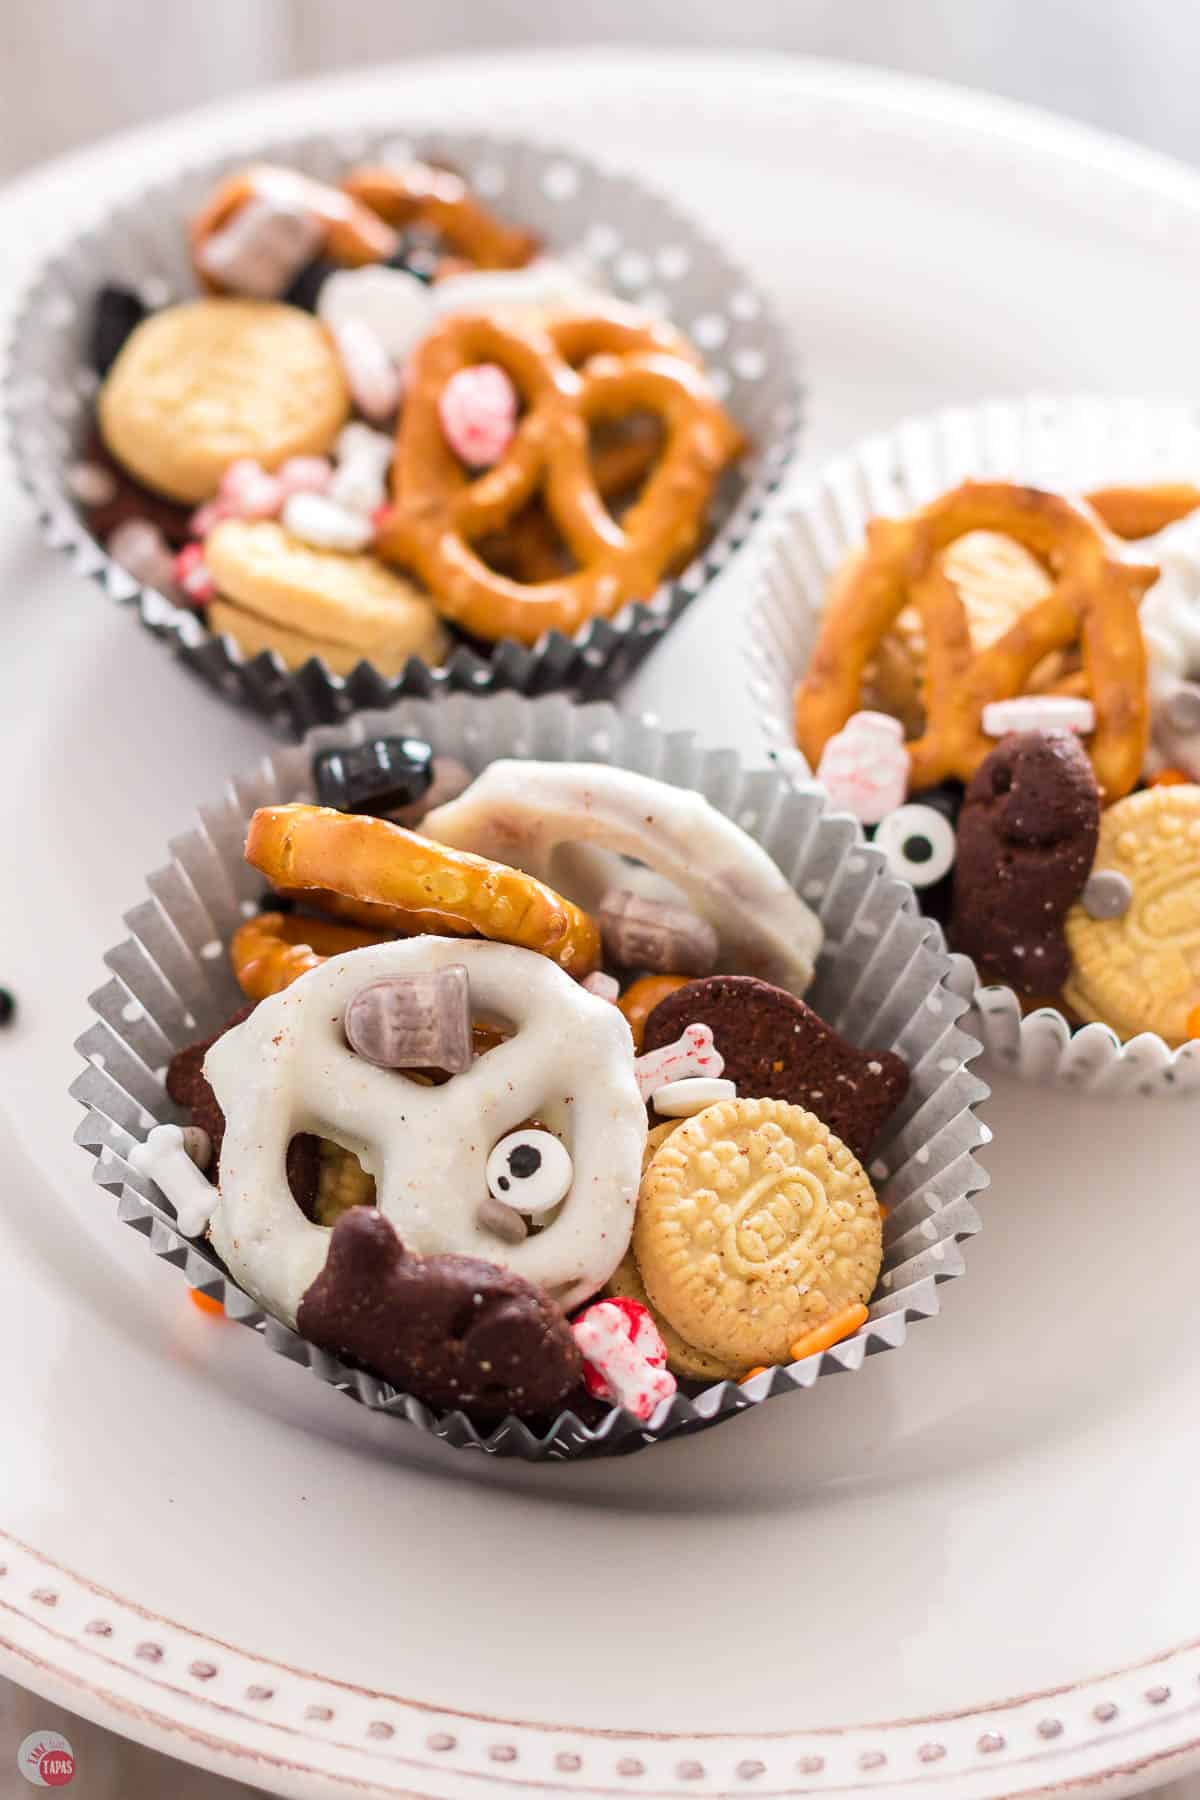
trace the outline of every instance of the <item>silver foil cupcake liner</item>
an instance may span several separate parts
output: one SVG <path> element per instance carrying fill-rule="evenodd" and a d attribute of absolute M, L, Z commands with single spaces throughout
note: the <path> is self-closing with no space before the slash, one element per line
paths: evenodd
<path fill-rule="evenodd" d="M 86 1064 L 70 1090 L 87 1111 L 75 1139 L 97 1157 L 93 1178 L 117 1199 L 120 1218 L 146 1236 L 155 1254 L 183 1269 L 191 1285 L 220 1300 L 230 1316 L 257 1330 L 269 1347 L 360 1401 L 457 1447 L 533 1460 L 619 1454 L 702 1429 L 904 1344 L 911 1324 L 939 1312 L 941 1285 L 965 1272 L 959 1243 L 981 1229 L 972 1197 L 988 1183 L 974 1151 L 991 1136 L 974 1112 L 989 1090 L 967 1067 L 980 1048 L 957 1024 L 968 1003 L 950 985 L 950 964 L 906 885 L 886 875 L 882 855 L 857 843 L 853 823 L 828 812 L 820 795 L 798 793 L 779 771 L 746 768 L 734 752 L 701 749 L 687 733 L 668 734 L 601 705 L 574 706 L 560 695 L 536 700 L 500 695 L 413 700 L 314 733 L 231 782 L 219 803 L 200 810 L 200 824 L 171 843 L 171 862 L 148 877 L 149 896 L 124 916 L 129 936 L 105 957 L 111 977 L 89 1000 L 96 1017 L 76 1045 Z M 615 1407 L 582 1417 L 570 1409 L 537 1428 L 515 1417 L 481 1431 L 460 1410 L 443 1413 L 316 1348 L 264 1312 L 237 1287 L 206 1242 L 183 1239 L 158 1188 L 129 1165 L 129 1151 L 157 1123 L 183 1117 L 164 1091 L 165 1068 L 177 1048 L 219 1028 L 244 1001 L 223 951 L 239 922 L 256 911 L 264 882 L 242 857 L 247 820 L 258 805 L 312 798 L 312 752 L 386 733 L 415 734 L 477 772 L 499 756 L 611 763 L 699 791 L 763 845 L 821 917 L 828 937 L 809 998 L 825 1017 L 855 1042 L 898 1051 L 913 1072 L 910 1091 L 875 1145 L 869 1170 L 887 1204 L 884 1267 L 867 1323 L 851 1338 L 798 1364 L 773 1367 L 744 1385 L 726 1382 L 683 1389 L 645 1425 Z"/>
<path fill-rule="evenodd" d="M 758 545 L 752 576 L 745 658 L 749 688 L 771 757 L 804 789 L 817 787 L 793 737 L 793 691 L 812 654 L 830 576 L 848 554 L 861 544 L 870 517 L 908 513 L 970 477 L 1014 480 L 1060 492 L 1081 493 L 1103 486 L 1200 479 L 1200 413 L 1185 405 L 1136 397 L 1038 396 L 946 410 L 866 439 L 781 495 Z M 980 984 L 973 963 L 955 955 L 955 983 L 974 1002 L 965 1026 L 981 1039 L 988 1060 L 1028 1081 L 1101 1094 L 1169 1095 L 1200 1092 L 1200 1040 L 1173 1049 L 1157 1034 L 1145 1033 L 1125 1041 L 1106 1023 L 1090 1023 L 1074 1029 L 1060 1010 L 1044 1006 L 1024 1015 L 1016 993 L 1007 986 Z M 1132 546 L 1134 556 L 1154 555 L 1152 547 Z"/>
<path fill-rule="evenodd" d="M 702 230 L 638 180 L 599 167 L 573 151 L 505 137 L 393 129 L 248 142 L 131 195 L 99 224 L 60 247 L 42 267 L 17 310 L 3 377 L 3 401 L 18 479 L 32 498 L 47 542 L 118 602 L 135 608 L 143 624 L 228 698 L 269 717 L 282 732 L 297 734 L 356 709 L 446 689 L 535 693 L 566 687 L 585 698 L 613 691 L 743 543 L 793 453 L 801 402 L 787 335 L 755 285 Z M 106 279 L 137 288 L 156 305 L 196 293 L 187 253 L 187 221 L 217 181 L 252 158 L 278 161 L 333 181 L 354 161 L 413 155 L 457 168 L 505 216 L 535 231 L 551 253 L 579 252 L 602 287 L 673 319 L 701 349 L 717 392 L 749 439 L 751 449 L 717 490 L 706 545 L 679 577 L 663 583 L 650 601 L 629 604 L 611 620 L 594 619 L 570 637 L 551 631 L 532 649 L 507 640 L 490 647 L 460 643 L 440 668 L 412 659 L 398 677 L 385 677 L 365 661 L 344 678 L 315 658 L 292 672 L 273 651 L 244 659 L 232 639 L 210 634 L 196 613 L 137 583 L 91 536 L 65 482 L 92 418 L 96 379 L 85 360 L 84 344 L 95 292 Z"/>

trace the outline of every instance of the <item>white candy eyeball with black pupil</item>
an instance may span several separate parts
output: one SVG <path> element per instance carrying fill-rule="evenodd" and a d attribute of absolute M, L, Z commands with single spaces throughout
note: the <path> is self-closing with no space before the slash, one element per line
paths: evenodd
<path fill-rule="evenodd" d="M 573 1177 L 573 1165 L 570 1155 L 560 1140 L 549 1132 L 537 1129 L 522 1129 L 509 1134 L 498 1142 L 489 1155 L 486 1167 L 486 1180 L 491 1196 L 525 1216 L 537 1217 L 550 1211 L 564 1199 L 570 1188 Z"/>
<path fill-rule="evenodd" d="M 876 829 L 874 843 L 886 856 L 892 873 L 919 888 L 931 886 L 943 878 L 953 865 L 957 848 L 954 828 L 940 811 L 919 802 L 912 802 L 901 806 L 885 817 Z"/>

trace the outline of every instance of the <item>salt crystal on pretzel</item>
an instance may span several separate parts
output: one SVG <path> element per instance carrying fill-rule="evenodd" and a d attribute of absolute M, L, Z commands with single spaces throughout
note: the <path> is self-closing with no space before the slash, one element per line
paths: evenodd
<path fill-rule="evenodd" d="M 725 1061 L 715 1046 L 712 1030 L 704 1023 L 693 1023 L 686 1027 L 679 1039 L 659 1049 L 645 1053 L 635 1059 L 635 1074 L 643 1099 L 650 1099 L 660 1087 L 681 1082 L 686 1077 L 721 1077 Z"/>
<path fill-rule="evenodd" d="M 644 1423 L 664 1400 L 671 1398 L 677 1390 L 676 1377 L 666 1368 L 668 1349 L 647 1307 L 635 1300 L 615 1297 L 592 1304 L 574 1322 L 571 1329 L 584 1360 L 584 1380 L 589 1392 L 597 1398 L 613 1400 Z"/>

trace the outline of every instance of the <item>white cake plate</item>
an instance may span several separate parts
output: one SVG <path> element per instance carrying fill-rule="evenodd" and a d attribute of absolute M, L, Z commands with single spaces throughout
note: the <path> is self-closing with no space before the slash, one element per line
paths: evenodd
<path fill-rule="evenodd" d="M 1197 1189 L 1195 1104 L 1094 1103 L 1008 1085 L 993 1098 L 988 1228 L 942 1315 L 897 1355 L 721 1430 L 625 1463 L 555 1468 L 471 1463 L 370 1416 L 189 1305 L 177 1274 L 153 1262 L 92 1186 L 66 1091 L 100 956 L 170 836 L 264 741 L 83 582 L 69 582 L 14 498 L 0 518 L 0 716 L 7 822 L 0 972 L 21 1010 L 0 1041 L 0 1421 L 0 1669 L 21 1683 L 150 1745 L 279 1794 L 470 1796 L 948 1795 L 957 1800 L 1081 1789 L 1133 1793 L 1200 1761 L 1200 1537 L 1195 1528 L 1198 1335 L 1190 1329 Z M 795 321 L 813 394 L 810 451 L 826 452 L 901 415 L 987 394 L 1045 389 L 1191 393 L 1200 385 L 1193 277 L 1200 248 L 1200 181 L 1169 163 L 1021 110 L 891 78 L 809 63 L 590 54 L 419 67 L 253 97 L 55 164 L 0 196 L 0 309 L 57 231 L 164 163 L 258 132 L 385 117 L 539 131 L 639 169 L 729 236 Z M 640 674 L 624 703 L 750 749 L 755 725 L 739 708 L 742 572 L 738 561 Z"/>

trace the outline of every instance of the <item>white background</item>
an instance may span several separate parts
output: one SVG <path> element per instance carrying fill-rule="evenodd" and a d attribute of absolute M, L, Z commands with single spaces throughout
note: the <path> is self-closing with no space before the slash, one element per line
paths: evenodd
<path fill-rule="evenodd" d="M 430 0 L 26 0 L 0 0 L 0 179 L 70 146 L 264 82 L 431 53 L 537 44 L 640 43 L 768 48 L 842 58 L 945 79 L 1028 101 L 1128 135 L 1193 162 L 1200 161 L 1200 110 L 1196 97 L 1200 10 L 1189 0 L 735 0 Z M 81 1770 L 70 1792 L 88 1800 L 233 1800 L 252 1791 L 169 1763 L 0 1683 L 0 1796 L 32 1794 L 14 1768 L 15 1747 L 31 1728 L 57 1727 L 68 1733 Z M 1161 1800 L 1200 1800 L 1200 1781 L 1161 1790 Z"/>

